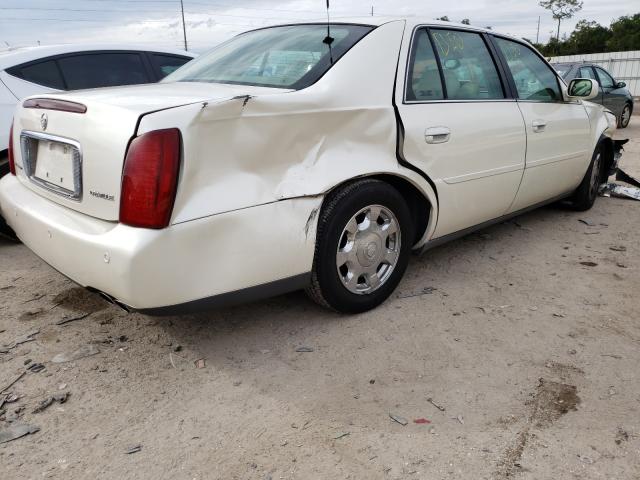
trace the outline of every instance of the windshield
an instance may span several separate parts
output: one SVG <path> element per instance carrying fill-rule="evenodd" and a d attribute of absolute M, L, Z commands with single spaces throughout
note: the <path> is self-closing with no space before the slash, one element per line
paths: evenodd
<path fill-rule="evenodd" d="M 563 65 L 553 65 L 555 69 L 559 74 L 561 77 L 566 78 L 566 76 L 571 69 L 571 66 Z"/>
<path fill-rule="evenodd" d="M 192 61 L 165 78 L 162 82 L 202 82 L 235 84 L 294 89 L 304 88 L 314 83 L 331 68 L 335 62 L 373 28 L 359 25 L 332 24 L 330 28 L 331 41 L 327 39 L 327 24 L 303 24 L 290 26 L 273 27 L 247 32 L 236 37 Z"/>

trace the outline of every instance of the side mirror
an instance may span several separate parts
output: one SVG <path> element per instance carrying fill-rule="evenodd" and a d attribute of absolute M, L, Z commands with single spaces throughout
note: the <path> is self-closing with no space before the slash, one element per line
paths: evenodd
<path fill-rule="evenodd" d="M 616 88 L 623 88 L 627 86 L 625 82 L 621 81 L 616 83 Z"/>
<path fill-rule="evenodd" d="M 597 82 L 592 79 L 578 78 L 573 80 L 569 83 L 568 90 L 568 97 L 574 99 L 579 98 L 583 100 L 589 100 L 594 98 L 598 96 L 599 91 L 599 87 Z"/>

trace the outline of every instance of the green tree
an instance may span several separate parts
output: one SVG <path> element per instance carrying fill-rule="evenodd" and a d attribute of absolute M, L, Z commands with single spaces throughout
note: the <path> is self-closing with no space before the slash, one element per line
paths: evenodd
<path fill-rule="evenodd" d="M 605 51 L 608 43 L 612 36 L 611 30 L 593 21 L 580 20 L 575 29 L 568 38 L 569 48 L 573 54 L 580 54 L 599 53 Z"/>
<path fill-rule="evenodd" d="M 583 2 L 578 0 L 544 0 L 539 2 L 539 5 L 546 9 L 551 11 L 553 17 L 558 22 L 556 39 L 560 42 L 560 25 L 562 20 L 571 18 L 576 13 L 582 9 Z"/>
<path fill-rule="evenodd" d="M 464 18 L 466 19 L 461 20 L 461 23 L 465 25 L 470 25 L 470 20 L 468 18 Z"/>
<path fill-rule="evenodd" d="M 607 51 L 621 51 L 640 50 L 640 12 L 631 16 L 624 16 L 619 18 L 612 23 L 610 28 L 611 32 L 611 36 L 607 41 Z"/>
<path fill-rule="evenodd" d="M 436 20 L 448 22 L 450 21 L 449 17 L 445 15 L 446 16 L 444 16 L 437 18 L 436 19 Z"/>

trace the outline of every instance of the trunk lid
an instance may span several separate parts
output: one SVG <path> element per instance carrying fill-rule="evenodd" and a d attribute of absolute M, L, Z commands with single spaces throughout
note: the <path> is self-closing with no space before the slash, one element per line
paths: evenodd
<path fill-rule="evenodd" d="M 80 91 L 63 94 L 48 94 L 37 97 L 72 102 L 86 106 L 85 114 L 42 108 L 25 108 L 22 104 L 18 107 L 14 121 L 14 141 L 18 176 L 25 185 L 40 195 L 76 211 L 108 221 L 117 221 L 119 216 L 120 195 L 122 174 L 128 144 L 135 135 L 140 118 L 148 113 L 206 101 L 218 101 L 243 95 L 259 95 L 282 93 L 283 89 L 231 85 L 178 82 Z"/>

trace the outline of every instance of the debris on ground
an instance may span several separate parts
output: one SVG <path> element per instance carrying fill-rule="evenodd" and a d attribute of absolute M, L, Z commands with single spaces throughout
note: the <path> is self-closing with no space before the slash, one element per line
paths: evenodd
<path fill-rule="evenodd" d="M 204 358 L 200 359 L 199 359 L 194 362 L 196 367 L 196 368 L 200 369 L 205 368 L 206 364 L 206 362 Z"/>
<path fill-rule="evenodd" d="M 351 434 L 349 433 L 351 432 L 343 432 L 345 433 L 341 433 L 333 437 L 334 440 L 337 440 L 345 437 Z"/>
<path fill-rule="evenodd" d="M 612 246 L 611 245 L 610 250 L 618 252 L 624 252 L 628 249 L 624 246 Z"/>
<path fill-rule="evenodd" d="M 52 362 L 55 363 L 65 363 L 74 361 L 79 359 L 98 354 L 100 351 L 96 346 L 92 344 L 88 344 L 72 352 L 61 353 L 53 357 Z"/>
<path fill-rule="evenodd" d="M 302 346 L 295 349 L 297 350 L 294 350 L 298 353 L 309 353 L 314 352 L 314 347 Z"/>
<path fill-rule="evenodd" d="M 597 225 L 593 222 L 587 219 L 578 219 L 578 221 L 586 225 L 592 227 Z"/>
<path fill-rule="evenodd" d="M 431 294 L 438 289 L 434 287 L 423 287 L 423 288 L 417 291 L 410 292 L 406 293 L 401 293 L 397 295 L 397 298 L 401 299 L 421 296 L 424 295 Z"/>
<path fill-rule="evenodd" d="M 435 403 L 431 397 L 428 397 L 427 399 L 427 403 L 428 402 L 434 406 L 434 407 L 443 412 L 446 411 L 446 408 L 440 405 Z"/>
<path fill-rule="evenodd" d="M 600 196 L 612 196 L 620 198 L 624 198 L 636 200 L 640 200 L 640 188 L 634 187 L 626 187 L 622 185 L 614 183 L 607 183 L 600 188 Z"/>
<path fill-rule="evenodd" d="M 10 388 L 16 383 L 25 375 L 26 375 L 26 372 L 23 372 L 17 376 L 14 380 L 4 387 L 5 388 L 0 389 L 0 393 L 1 393 L 8 390 Z"/>
<path fill-rule="evenodd" d="M 615 438 L 615 442 L 618 446 L 619 445 L 624 441 L 628 441 L 629 439 L 629 435 L 627 431 L 620 427 L 618 427 L 617 432 Z"/>
<path fill-rule="evenodd" d="M 0 430 L 0 444 L 15 440 L 24 436 L 38 432 L 40 428 L 36 426 L 25 424 L 13 424 L 4 429 Z"/>
<path fill-rule="evenodd" d="M 594 262 L 590 261 L 584 261 L 579 263 L 581 264 L 581 265 L 589 267 L 593 267 L 598 266 L 598 264 Z"/>
<path fill-rule="evenodd" d="M 48 397 L 41 401 L 38 405 L 31 413 L 39 413 L 45 410 L 55 402 L 62 404 L 66 402 L 69 396 L 69 392 L 62 393 L 58 393 Z"/>
<path fill-rule="evenodd" d="M 624 171 L 619 168 L 618 169 L 616 173 L 616 180 L 629 184 L 633 186 L 638 187 L 640 188 L 640 181 L 630 175 Z"/>
<path fill-rule="evenodd" d="M 90 316 L 91 314 L 92 313 L 88 313 L 77 316 L 71 317 L 64 316 L 61 320 L 60 320 L 55 323 L 57 325 L 63 325 L 76 321 L 82 320 Z"/>
<path fill-rule="evenodd" d="M 408 424 L 408 420 L 401 416 L 396 415 L 392 413 L 389 413 L 389 417 L 395 422 L 403 426 L 405 426 Z"/>
<path fill-rule="evenodd" d="M 430 424 L 431 422 L 431 421 L 425 418 L 424 418 L 413 419 L 413 423 L 418 424 Z"/>
<path fill-rule="evenodd" d="M 0 353 L 7 353 L 14 348 L 19 345 L 35 340 L 35 336 L 41 332 L 37 329 L 19 337 L 9 344 L 0 347 Z"/>
<path fill-rule="evenodd" d="M 33 363 L 27 367 L 27 370 L 33 373 L 38 373 L 42 371 L 46 368 L 44 364 L 40 363 Z"/>
<path fill-rule="evenodd" d="M 453 419 L 457 420 L 460 424 L 464 425 L 464 419 L 462 415 L 459 415 Z"/>
<path fill-rule="evenodd" d="M 133 454 L 141 451 L 142 449 L 142 445 L 138 444 L 139 445 L 134 445 L 130 447 L 127 448 L 124 453 L 127 454 Z"/>

